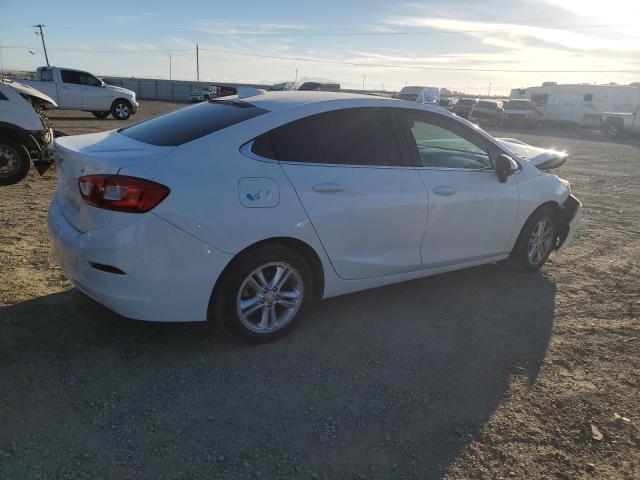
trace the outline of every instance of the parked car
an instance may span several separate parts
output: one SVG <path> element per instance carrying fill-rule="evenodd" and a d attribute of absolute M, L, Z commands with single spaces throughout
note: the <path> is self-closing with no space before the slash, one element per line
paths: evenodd
<path fill-rule="evenodd" d="M 571 194 L 568 182 L 545 172 L 566 162 L 566 153 L 536 148 L 514 140 L 497 140 L 473 125 L 437 107 L 366 95 L 307 92 L 272 92 L 239 100 L 214 100 L 179 109 L 118 130 L 59 139 L 55 146 L 59 153 L 58 188 L 47 216 L 56 259 L 79 290 L 126 317 L 158 321 L 218 321 L 224 329 L 249 342 L 266 342 L 283 336 L 300 321 L 315 300 L 506 259 L 523 271 L 537 271 L 553 251 L 567 244 L 580 218 L 581 205 Z"/>
<path fill-rule="evenodd" d="M 303 82 L 298 89 L 300 91 L 317 91 L 336 92 L 340 92 L 341 88 L 340 84 L 335 83 L 313 82 Z"/>
<path fill-rule="evenodd" d="M 90 73 L 78 70 L 54 67 L 38 67 L 35 76 L 35 80 L 21 80 L 22 83 L 30 86 L 44 93 L 56 101 L 57 108 L 68 110 L 78 110 L 90 112 L 97 118 L 106 118 L 110 113 L 116 120 L 127 120 L 131 115 L 135 114 L 139 106 L 134 92 L 125 88 L 109 85 Z"/>
<path fill-rule="evenodd" d="M 453 107 L 452 111 L 458 116 L 462 118 L 467 118 L 471 109 L 478 101 L 478 99 L 468 98 L 460 98 Z"/>
<path fill-rule="evenodd" d="M 408 86 L 407 86 L 400 91 L 398 97 L 400 100 L 411 101 L 425 104 L 438 105 L 439 99 L 439 87 Z"/>
<path fill-rule="evenodd" d="M 56 106 L 55 100 L 27 85 L 7 79 L 0 81 L 0 185 L 10 185 L 19 182 L 28 174 L 32 161 L 39 173 L 43 174 L 51 164 L 53 151 L 54 134 L 49 120 L 44 113 L 44 106 Z"/>
<path fill-rule="evenodd" d="M 440 98 L 439 103 L 438 101 L 438 106 L 445 109 L 445 110 L 452 111 L 455 104 L 455 99 L 450 97 L 446 98 Z"/>
<path fill-rule="evenodd" d="M 238 92 L 237 88 L 228 86 L 216 85 L 212 85 L 208 87 L 201 90 L 192 92 L 190 95 L 190 103 L 196 103 L 224 96 L 236 95 Z"/>
<path fill-rule="evenodd" d="M 616 138 L 623 134 L 640 134 L 640 107 L 633 113 L 604 113 L 603 116 L 602 126 L 604 131 L 609 138 Z"/>
<path fill-rule="evenodd" d="M 513 99 L 506 102 L 504 107 L 502 119 L 503 126 L 512 125 L 537 126 L 541 126 L 544 119 L 543 115 L 536 109 L 535 105 L 532 101 L 524 99 Z"/>
<path fill-rule="evenodd" d="M 501 124 L 503 115 L 503 105 L 502 101 L 488 100 L 481 100 L 471 107 L 468 117 L 470 121 L 483 125 L 496 126 Z"/>

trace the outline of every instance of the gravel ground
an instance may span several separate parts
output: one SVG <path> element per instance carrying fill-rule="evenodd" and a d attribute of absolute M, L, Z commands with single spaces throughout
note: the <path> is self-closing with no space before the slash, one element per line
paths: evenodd
<path fill-rule="evenodd" d="M 583 221 L 571 247 L 553 257 L 540 274 L 522 275 L 496 264 L 325 300 L 292 335 L 277 343 L 255 347 L 239 344 L 202 325 L 149 324 L 125 319 L 96 304 L 71 287 L 53 261 L 46 229 L 46 209 L 55 188 L 55 172 L 39 177 L 33 172 L 20 184 L 0 190 L 0 479 L 243 479 L 247 478 L 348 479 L 525 479 L 631 479 L 640 477 L 640 325 L 640 195 L 640 142 L 629 140 L 609 143 L 591 132 L 497 131 L 536 145 L 568 149 L 571 160 L 559 170 L 585 205 Z M 123 123 L 75 112 L 51 112 L 56 128 L 73 135 L 118 127 Z M 164 102 L 143 102 L 136 120 L 175 106 Z"/>

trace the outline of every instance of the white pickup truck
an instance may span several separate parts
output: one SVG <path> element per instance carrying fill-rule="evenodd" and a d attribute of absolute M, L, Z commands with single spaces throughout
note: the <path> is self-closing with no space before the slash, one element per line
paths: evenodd
<path fill-rule="evenodd" d="M 35 80 L 20 80 L 20 82 L 36 89 L 54 99 L 60 109 L 88 111 L 98 118 L 104 118 L 111 114 L 115 119 L 125 120 L 137 111 L 139 105 L 136 101 L 135 92 L 124 88 L 108 85 L 100 79 L 90 73 L 78 70 L 54 67 L 38 67 L 35 76 Z"/>

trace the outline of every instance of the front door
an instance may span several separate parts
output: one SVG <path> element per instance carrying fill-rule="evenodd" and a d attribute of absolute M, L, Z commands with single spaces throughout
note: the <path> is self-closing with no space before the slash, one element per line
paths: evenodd
<path fill-rule="evenodd" d="M 405 162 L 398 145 L 397 124 L 386 109 L 356 108 L 324 113 L 280 127 L 270 133 L 273 148 L 286 174 L 292 183 L 338 275 L 346 279 L 363 279 L 411 271 L 421 267 L 420 249 L 428 217 L 428 199 L 424 186 L 416 169 Z"/>
<path fill-rule="evenodd" d="M 70 70 L 60 70 L 62 80 L 61 87 L 59 91 L 60 97 L 60 106 L 63 108 L 71 108 L 78 109 L 82 108 L 82 101 L 83 87 L 80 75 L 81 72 Z"/>
<path fill-rule="evenodd" d="M 500 183 L 494 170 L 492 159 L 497 153 L 485 139 L 467 126 L 439 115 L 405 110 L 404 119 L 410 137 L 415 141 L 415 149 L 422 164 L 418 169 L 429 195 L 429 218 L 422 248 L 422 261 L 425 268 L 432 268 L 469 262 L 497 256 L 508 253 L 513 235 L 519 203 L 517 175 L 510 176 L 506 183 Z"/>

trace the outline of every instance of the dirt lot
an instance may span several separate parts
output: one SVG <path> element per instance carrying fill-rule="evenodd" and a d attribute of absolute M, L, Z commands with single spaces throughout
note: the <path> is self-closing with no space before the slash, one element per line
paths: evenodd
<path fill-rule="evenodd" d="M 45 213 L 55 187 L 55 174 L 30 175 L 26 181 L 0 191 L 0 479 L 70 478 L 165 479 L 259 478 L 494 479 L 628 479 L 640 477 L 640 194 L 640 142 L 607 142 L 595 134 L 546 131 L 497 133 L 540 145 L 567 149 L 572 157 L 558 173 L 572 181 L 574 193 L 585 203 L 583 223 L 573 243 L 566 251 L 554 256 L 540 274 L 522 275 L 496 264 L 323 301 L 296 333 L 274 344 L 250 348 L 220 335 L 209 335 L 202 325 L 149 324 L 123 319 L 74 290 L 51 259 Z M 85 113 L 51 113 L 55 127 L 72 135 L 120 127 L 115 120 L 97 120 Z M 174 106 L 159 102 L 143 102 L 139 118 Z"/>

